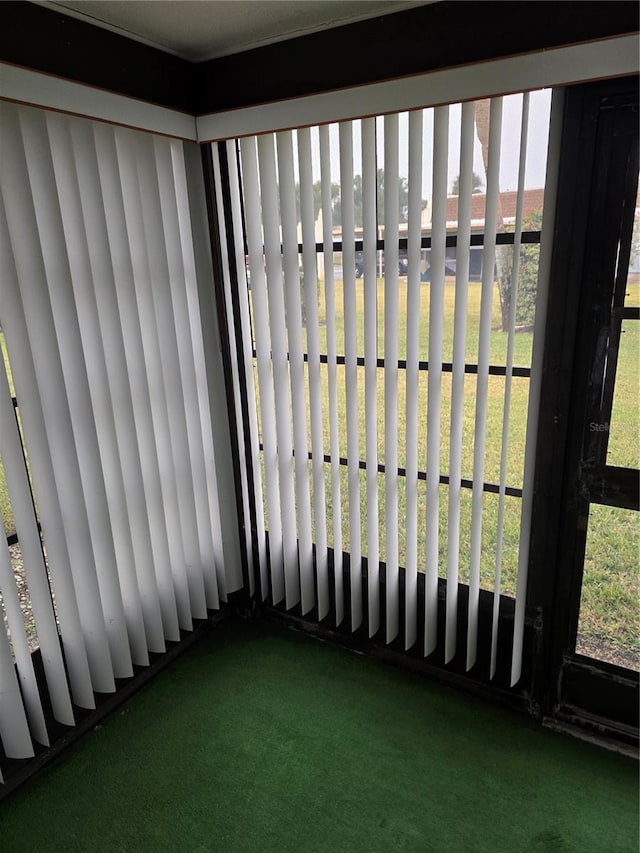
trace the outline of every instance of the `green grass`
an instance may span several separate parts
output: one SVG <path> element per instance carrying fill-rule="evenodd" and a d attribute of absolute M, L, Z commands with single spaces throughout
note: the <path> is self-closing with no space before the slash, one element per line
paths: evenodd
<path fill-rule="evenodd" d="M 637 650 L 640 621 L 638 606 L 638 514 L 623 518 L 614 512 L 598 534 L 606 539 L 606 549 L 588 551 L 580 626 L 582 636 L 602 638 L 627 651 Z M 638 466 L 638 357 L 640 353 L 639 322 L 626 325 L 618 366 L 610 445 L 615 464 Z M 506 485 L 522 488 L 529 382 L 527 378 L 513 378 L 509 423 Z M 484 481 L 499 484 L 504 410 L 505 378 L 493 375 L 489 378 Z M 500 592 L 515 595 L 518 555 L 521 499 L 507 496 L 505 503 Z M 498 535 L 498 495 L 483 494 L 481 585 L 488 590 L 495 589 L 495 554 Z M 476 376 L 468 374 L 465 379 L 462 454 L 462 478 L 472 480 L 476 397 Z M 480 283 L 469 283 L 465 354 L 467 363 L 477 363 L 481 294 Z M 440 474 L 449 474 L 451 389 L 451 374 L 443 374 L 440 426 Z M 471 490 L 462 490 L 458 579 L 467 583 L 469 575 L 471 520 Z M 490 364 L 505 365 L 508 336 L 500 330 L 500 308 L 497 287 L 493 287 Z M 452 361 L 455 280 L 447 279 L 445 286 L 443 337 L 443 361 Z M 426 470 L 427 414 L 427 372 L 420 373 L 418 444 L 419 469 Z M 398 465 L 406 467 L 406 376 L 401 369 L 398 380 Z M 441 576 L 446 576 L 448 525 L 448 486 L 439 487 L 439 563 Z M 345 368 L 338 366 L 339 456 L 347 457 L 346 394 Z M 398 328 L 399 359 L 405 358 L 407 331 L 407 281 L 401 277 L 398 286 L 399 319 Z M 420 360 L 428 360 L 429 284 L 420 286 Z M 426 496 L 425 483 L 418 483 L 418 567 L 424 571 Z M 360 470 L 360 504 L 352 523 L 360 525 L 363 554 L 368 554 L 367 527 L 366 472 Z M 344 354 L 345 333 L 342 280 L 335 281 L 336 353 Z M 341 468 L 341 510 L 343 550 L 350 551 L 350 523 L 346 467 Z M 384 370 L 377 370 L 378 460 L 384 462 Z M 356 339 L 358 356 L 364 356 L 364 282 L 356 281 Z M 358 406 L 360 459 L 366 456 L 364 368 L 358 368 Z M 532 333 L 520 332 L 514 336 L 514 365 L 527 367 L 531 365 Z M 329 454 L 328 372 L 326 365 L 321 366 L 324 452 Z M 400 565 L 406 562 L 405 520 L 406 510 L 405 480 L 401 479 L 399 497 L 399 529 Z M 384 475 L 379 475 L 379 544 L 381 561 L 386 559 Z M 332 494 L 330 471 L 325 465 L 325 503 L 330 547 L 334 544 L 332 529 L 335 498 Z M 377 281 L 378 329 L 378 355 L 384 358 L 384 281 Z M 325 284 L 319 280 L 320 351 L 327 352 Z M 630 284 L 627 305 L 639 304 L 640 284 Z M 607 551 L 616 558 L 604 561 L 601 554 Z M 307 433 L 310 437 L 310 415 L 308 405 Z"/>
<path fill-rule="evenodd" d="M 580 636 L 604 642 L 608 648 L 620 648 L 637 656 L 640 652 L 640 581 L 638 569 L 640 561 L 640 520 L 638 512 L 593 504 L 590 509 L 582 590 L 579 630 Z M 623 321 L 608 445 L 607 464 L 640 469 L 640 321 Z M 627 307 L 640 307 L 640 284 L 636 281 L 628 285 L 625 303 Z"/>
<path fill-rule="evenodd" d="M 6 533 L 11 534 L 15 532 L 15 526 L 12 509 L 7 490 L 4 468 L 0 457 L 0 516 L 2 519 Z M 6 367 L 11 391 L 13 392 L 13 383 L 11 373 L 9 368 L 4 334 L 0 330 L 0 353 L 4 361 Z"/>
<path fill-rule="evenodd" d="M 581 637 L 603 639 L 607 646 L 618 646 L 633 653 L 640 653 L 640 634 L 638 628 L 638 564 L 640 552 L 640 527 L 638 523 L 638 512 L 594 504 L 590 510 L 582 590 L 579 630 Z"/>
<path fill-rule="evenodd" d="M 9 535 L 15 533 L 15 526 L 12 509 L 7 490 L 4 469 L 0 460 L 0 513 L 6 534 Z"/>
<path fill-rule="evenodd" d="M 528 387 L 528 379 L 514 378 L 512 388 L 507 465 L 507 484 L 521 489 Z M 488 386 L 488 409 L 484 480 L 498 484 L 500 475 L 505 378 L 491 375 Z M 501 589 L 507 594 L 515 594 L 520 513 L 520 500 L 509 496 L 505 503 L 504 545 Z M 497 533 L 498 501 L 497 495 L 485 494 L 483 514 L 483 540 L 481 574 L 483 586 L 493 589 L 495 568 L 494 552 Z M 462 478 L 473 479 L 473 438 L 475 431 L 476 377 L 469 373 L 465 378 L 462 455 Z M 477 363 L 481 294 L 481 284 L 472 281 L 469 286 L 466 346 L 466 362 Z M 443 374 L 440 426 L 441 473 L 448 473 L 451 388 L 452 374 Z M 470 553 L 471 490 L 463 490 L 461 499 L 460 580 L 468 581 Z M 499 331 L 500 321 L 499 301 L 495 287 L 492 308 L 492 329 L 490 339 L 490 363 L 497 366 L 506 362 L 507 335 Z M 421 372 L 419 379 L 418 465 L 421 470 L 426 470 L 427 414 L 427 372 Z M 445 285 L 445 318 L 443 326 L 443 361 L 452 361 L 455 282 L 449 278 Z M 406 466 L 406 373 L 400 370 L 398 380 L 398 460 L 400 468 Z M 347 457 L 345 368 L 338 366 L 338 397 L 340 456 Z M 406 357 L 407 317 L 407 281 L 400 278 L 398 290 L 399 313 L 398 336 L 399 359 Z M 420 360 L 428 360 L 429 284 L 420 286 Z M 446 574 L 447 548 L 448 487 L 440 486 L 440 564 Z M 384 369 L 377 370 L 378 460 L 384 461 Z M 364 367 L 358 369 L 359 449 L 362 460 L 366 455 Z M 345 334 L 342 280 L 335 283 L 337 353 L 343 355 Z M 425 543 L 426 487 L 424 481 L 418 483 L 418 561 L 423 559 Z M 343 547 L 348 552 L 350 542 L 347 469 L 341 471 L 341 504 Z M 357 355 L 364 356 L 364 283 L 358 279 L 356 298 Z M 514 339 L 514 365 L 530 366 L 532 334 L 520 333 Z M 368 554 L 367 525 L 366 472 L 360 471 L 360 517 L 363 553 Z M 406 561 L 405 525 L 406 503 L 405 481 L 401 479 L 399 498 L 399 530 L 400 564 Z M 384 357 L 384 281 L 378 280 L 377 287 L 379 356 Z M 328 374 L 326 365 L 322 367 L 325 454 L 329 452 Z M 326 353 L 326 307 L 324 287 L 319 281 L 320 350 Z M 325 490 L 329 530 L 332 523 L 333 504 L 330 486 L 330 472 L 327 467 Z M 379 517 L 384 520 L 384 475 L 379 475 Z M 386 559 L 385 525 L 379 524 L 380 559 Z"/>

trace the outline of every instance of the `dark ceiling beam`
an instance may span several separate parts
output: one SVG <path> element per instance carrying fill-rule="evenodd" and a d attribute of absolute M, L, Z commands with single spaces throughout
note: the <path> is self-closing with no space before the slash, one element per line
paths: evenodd
<path fill-rule="evenodd" d="M 197 70 L 192 63 L 113 32 L 29 2 L 8 1 L 0 2 L 0 60 L 87 84 L 154 103 L 192 113 L 198 109 L 195 75 Z"/>
<path fill-rule="evenodd" d="M 0 1 L 0 60 L 192 113 L 201 114 L 253 105 L 533 51 L 639 32 L 640 5 L 634 0 L 615 0 L 611 2 L 471 2 L 447 0 L 327 30 L 198 64 L 194 64 L 115 33 L 32 3 Z"/>
<path fill-rule="evenodd" d="M 467 2 L 444 0 L 436 3 L 312 34 L 202 63 L 199 67 L 201 92 L 200 113 L 207 113 L 326 91 L 528 52 L 638 32 L 640 4 L 634 2 Z"/>

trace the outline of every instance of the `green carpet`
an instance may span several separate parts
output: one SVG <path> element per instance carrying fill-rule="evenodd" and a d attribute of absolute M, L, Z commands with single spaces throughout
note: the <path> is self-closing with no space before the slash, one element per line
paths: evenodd
<path fill-rule="evenodd" d="M 134 851 L 154 853 L 263 853 L 421 853 L 447 851 L 618 853 L 637 852 L 637 763 L 563 735 L 540 729 L 526 718 L 278 626 L 234 622 L 220 626 L 128 702 L 126 706 L 45 771 L 0 805 L 0 849 L 5 853 L 116 853 Z"/>

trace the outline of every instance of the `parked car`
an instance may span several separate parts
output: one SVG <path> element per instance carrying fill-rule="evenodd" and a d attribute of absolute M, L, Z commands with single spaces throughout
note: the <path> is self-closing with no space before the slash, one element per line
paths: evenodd
<path fill-rule="evenodd" d="M 398 272 L 399 276 L 406 276 L 408 272 L 408 258 L 405 250 L 400 250 L 398 261 Z M 355 260 L 356 278 L 362 278 L 364 271 L 364 252 L 357 250 Z M 430 281 L 430 268 L 428 259 L 423 256 L 420 266 L 420 276 L 422 281 Z M 456 272 L 456 257 L 445 257 L 445 276 L 455 276 Z M 384 274 L 384 251 L 382 254 L 382 274 Z"/>
<path fill-rule="evenodd" d="M 456 276 L 456 258 L 445 258 L 445 276 Z M 431 276 L 430 275 L 431 268 L 427 261 L 423 260 L 421 263 L 421 273 L 420 277 L 422 282 L 430 281 Z"/>
<path fill-rule="evenodd" d="M 356 251 L 355 266 L 356 278 L 362 277 L 364 272 L 364 251 Z M 398 274 L 401 276 L 406 276 L 408 268 L 408 259 L 405 251 L 401 250 L 399 254 L 398 265 Z M 381 271 L 384 275 L 384 251 L 382 254 L 382 267 Z"/>

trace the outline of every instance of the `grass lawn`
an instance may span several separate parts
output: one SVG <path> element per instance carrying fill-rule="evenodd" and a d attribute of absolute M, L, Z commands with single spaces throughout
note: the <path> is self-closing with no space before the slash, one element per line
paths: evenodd
<path fill-rule="evenodd" d="M 640 514 L 636 511 L 592 504 L 590 510 L 584 569 L 579 628 L 579 633 L 586 638 L 604 638 L 611 645 L 619 645 L 626 650 L 640 653 L 639 567 L 640 563 Z M 640 321 L 623 321 L 608 445 L 607 464 L 638 469 L 640 465 Z M 640 307 L 640 285 L 637 280 L 628 286 L 625 303 L 627 307 Z"/>
<path fill-rule="evenodd" d="M 605 507 L 592 507 L 588 538 L 579 632 L 585 637 L 605 638 L 627 651 L 638 651 L 640 630 L 638 566 L 640 535 L 638 513 Z M 640 361 L 640 322 L 628 322 L 625 326 L 619 358 L 609 446 L 609 463 L 639 468 L 638 365 Z M 506 485 L 521 488 L 522 481 L 529 379 L 515 377 L 512 382 Z M 484 480 L 499 483 L 504 407 L 505 377 L 489 377 Z M 505 498 L 501 593 L 515 595 L 520 517 L 520 498 Z M 498 530 L 498 495 L 485 492 L 483 506 L 481 585 L 488 590 L 495 589 L 495 555 Z M 368 554 L 367 526 L 366 471 L 360 470 L 360 506 L 351 519 L 348 500 L 347 467 L 341 467 L 340 517 L 344 551 L 350 549 L 350 525 L 360 527 L 363 554 Z M 475 430 L 476 375 L 465 376 L 462 454 L 462 478 L 473 479 L 473 438 Z M 481 284 L 469 283 L 466 352 L 466 363 L 477 363 Z M 440 425 L 440 473 L 449 474 L 451 387 L 451 374 L 443 374 Z M 468 581 L 470 553 L 471 491 L 463 488 L 461 497 L 459 575 L 461 582 Z M 490 364 L 505 365 L 508 336 L 500 331 L 499 295 L 494 287 L 490 344 Z M 427 371 L 419 374 L 418 466 L 426 470 L 427 412 Z M 455 281 L 448 279 L 445 285 L 445 317 L 443 329 L 443 361 L 452 361 Z M 401 369 L 398 379 L 398 465 L 406 468 L 406 374 Z M 446 576 L 448 527 L 448 486 L 439 488 L 439 559 L 441 575 Z M 340 456 L 347 457 L 345 367 L 338 365 L 337 380 Z M 398 288 L 399 317 L 398 332 L 399 359 L 406 356 L 407 320 L 407 281 L 401 277 Z M 420 360 L 428 360 L 429 284 L 420 286 Z M 418 481 L 418 568 L 424 570 L 426 498 L 426 483 Z M 365 400 L 365 368 L 358 368 L 359 458 L 366 459 Z M 342 280 L 335 281 L 336 353 L 344 354 L 345 333 Z M 377 369 L 378 460 L 384 462 L 384 370 Z M 399 480 L 399 564 L 406 565 L 406 480 Z M 364 356 L 364 284 L 360 278 L 357 282 L 355 330 L 358 356 Z M 332 494 L 330 465 L 325 465 L 325 500 L 321 512 L 326 512 L 329 546 L 334 546 L 332 528 L 337 496 Z M 514 335 L 514 365 L 530 366 L 533 335 L 525 332 Z M 328 369 L 321 366 L 324 454 L 330 454 L 328 406 Z M 380 560 L 386 560 L 384 475 L 378 474 Z M 14 532 L 13 518 L 0 459 L 0 510 L 7 533 Z M 384 358 L 384 282 L 377 280 L 378 356 Z M 323 282 L 319 281 L 320 350 L 327 352 L 326 302 Z M 630 285 L 627 305 L 640 305 L 640 283 Z M 0 332 L 0 344 L 6 360 L 5 338 Z"/>
<path fill-rule="evenodd" d="M 11 534 L 15 532 L 15 526 L 13 518 L 13 514 L 7 490 L 1 456 L 0 457 L 0 514 L 7 534 Z M 13 393 L 13 385 L 11 375 L 8 366 L 8 362 L 4 335 L 0 330 L 0 349 L 5 364 L 7 368 L 10 387 Z"/>
<path fill-rule="evenodd" d="M 585 568 L 580 631 L 584 637 L 604 638 L 628 652 L 639 650 L 640 616 L 638 609 L 638 561 L 640 533 L 638 513 L 611 510 L 603 520 L 600 506 L 593 511 Z M 638 365 L 640 353 L 639 323 L 627 323 L 619 360 L 610 449 L 610 464 L 638 466 Z M 507 449 L 507 486 L 522 487 L 529 379 L 515 377 L 512 382 Z M 504 415 L 505 377 L 489 377 L 484 482 L 499 483 Z M 518 497 L 506 497 L 505 504 L 500 592 L 515 595 L 521 503 Z M 495 589 L 495 558 L 498 529 L 498 495 L 485 492 L 483 502 L 481 582 L 484 589 Z M 350 526 L 359 525 L 363 554 L 368 554 L 367 527 L 366 471 L 360 470 L 360 505 L 350 518 L 346 467 L 341 468 L 340 509 L 343 550 L 349 551 Z M 364 284 L 361 278 L 356 283 L 356 326 L 345 330 L 342 280 L 335 281 L 336 352 L 343 356 L 345 336 L 355 333 L 358 356 L 364 356 Z M 462 452 L 462 478 L 472 480 L 477 376 L 468 373 L 465 380 Z M 477 363 L 481 292 L 480 283 L 469 282 L 465 354 L 468 364 Z M 440 473 L 449 474 L 451 395 L 451 374 L 443 374 L 440 422 Z M 459 558 L 459 579 L 466 583 L 469 575 L 472 491 L 462 489 Z M 500 331 L 500 305 L 496 286 L 493 293 L 490 365 L 505 365 L 508 335 Z M 419 373 L 418 468 L 426 470 L 428 373 Z M 452 361 L 455 281 L 447 278 L 445 287 L 442 359 Z M 439 563 L 441 576 L 446 576 L 448 548 L 448 486 L 439 489 Z M 400 369 L 398 380 L 398 466 L 406 467 L 406 374 Z M 337 366 L 339 456 L 347 457 L 346 393 L 345 366 Z M 407 280 L 401 277 L 398 288 L 398 358 L 406 358 L 407 322 Z M 428 360 L 429 283 L 420 286 L 420 360 Z M 359 367 L 357 381 L 360 459 L 366 459 L 365 396 L 365 368 Z M 378 462 L 384 462 L 384 370 L 377 369 L 377 428 Z M 418 567 L 424 571 L 426 498 L 425 482 L 418 482 Z M 514 366 L 529 367 L 531 362 L 532 333 L 520 331 L 514 337 Z M 325 466 L 325 501 L 320 511 L 326 511 L 329 545 L 334 546 L 332 527 L 337 497 L 331 491 L 330 465 Z M 405 515 L 406 506 L 405 479 L 399 479 L 399 527 L 400 565 L 406 564 Z M 328 368 L 321 365 L 324 453 L 330 453 L 328 406 Z M 385 560 L 385 475 L 378 474 L 380 560 Z M 384 357 L 384 281 L 377 281 L 378 331 L 378 357 Z M 320 351 L 327 353 L 326 298 L 323 281 L 319 281 Z M 640 304 L 640 285 L 632 284 L 627 304 Z M 307 433 L 310 437 L 310 413 L 307 405 Z"/>

